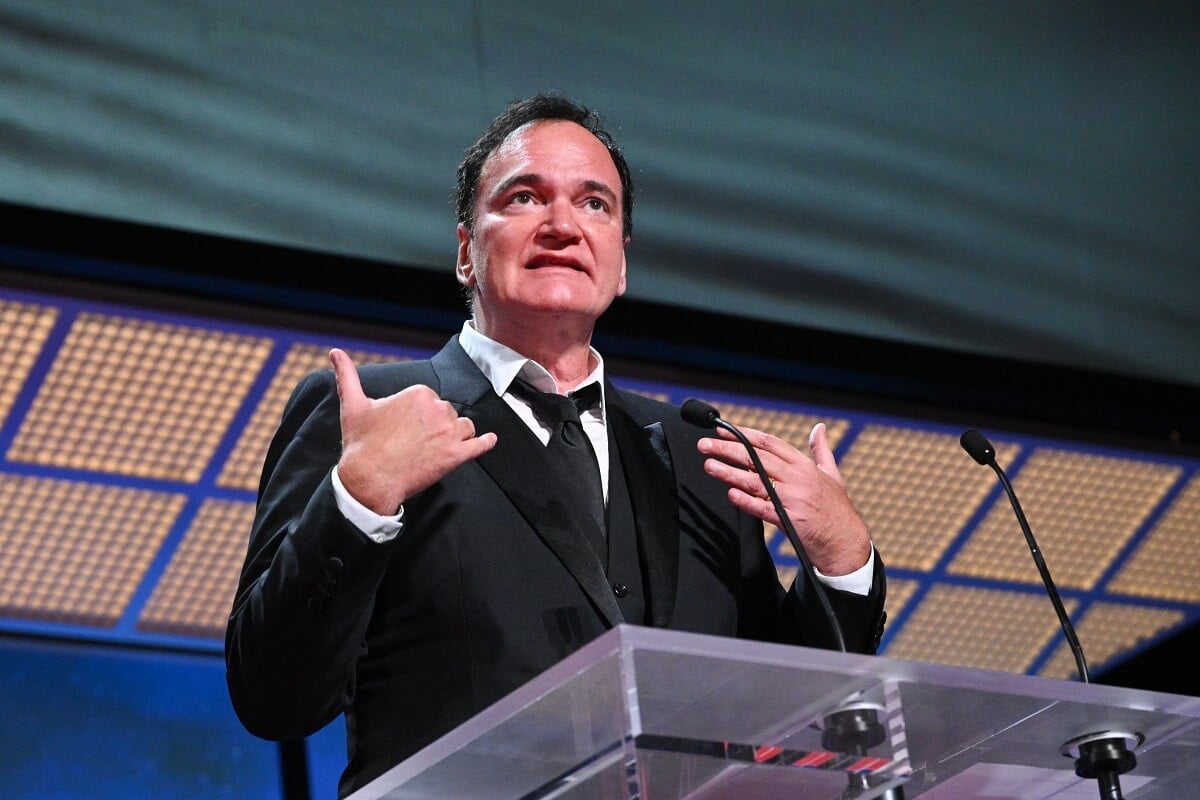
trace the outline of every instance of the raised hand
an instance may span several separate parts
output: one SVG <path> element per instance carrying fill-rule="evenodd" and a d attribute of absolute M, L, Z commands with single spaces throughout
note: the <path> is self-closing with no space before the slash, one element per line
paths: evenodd
<path fill-rule="evenodd" d="M 852 504 L 830 448 L 825 425 L 819 422 L 811 431 L 809 441 L 810 457 L 779 437 L 751 428 L 740 428 L 755 449 L 814 567 L 823 574 L 833 576 L 848 574 L 866 564 L 871 552 L 871 542 L 867 526 Z M 741 509 L 777 527 L 780 523 L 773 504 L 744 446 L 728 431 L 718 427 L 718 437 L 700 438 L 697 447 L 706 456 L 705 471 L 729 485 L 728 500 Z"/>
<path fill-rule="evenodd" d="M 496 433 L 488 432 L 476 437 L 473 421 L 458 415 L 451 404 L 441 399 L 428 386 L 416 385 L 379 399 L 365 397 L 354 361 L 341 349 L 335 348 L 330 351 L 340 405 L 342 451 L 338 466 L 338 474 L 347 491 L 361 504 L 381 515 L 394 515 L 406 499 L 431 485 L 459 466 L 490 450 L 497 443 Z"/>

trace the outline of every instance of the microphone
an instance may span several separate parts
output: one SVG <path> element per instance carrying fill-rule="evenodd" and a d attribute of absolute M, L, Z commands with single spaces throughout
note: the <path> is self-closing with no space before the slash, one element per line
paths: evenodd
<path fill-rule="evenodd" d="M 1081 681 L 1085 684 L 1089 682 L 1088 670 L 1081 647 L 1070 619 L 1066 611 L 1011 484 L 1004 471 L 995 460 L 996 453 L 994 448 L 984 435 L 976 429 L 969 429 L 960 436 L 960 444 L 979 464 L 989 466 L 996 472 L 1008 496 L 1049 596 L 1052 602 L 1075 660 Z"/>
<path fill-rule="evenodd" d="M 702 428 L 722 428 L 733 434 L 747 450 L 755 470 L 763 484 L 779 519 L 780 525 L 796 553 L 807 579 L 825 614 L 840 651 L 847 652 L 843 633 L 825 592 L 822 582 L 818 579 L 795 530 L 756 451 L 745 435 L 735 426 L 721 418 L 717 409 L 703 401 L 693 398 L 685 401 L 680 410 L 681 416 L 685 421 Z"/>

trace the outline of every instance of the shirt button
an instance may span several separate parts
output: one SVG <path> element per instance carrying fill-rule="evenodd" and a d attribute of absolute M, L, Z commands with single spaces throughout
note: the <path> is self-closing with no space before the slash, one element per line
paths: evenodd
<path fill-rule="evenodd" d="M 622 598 L 628 596 L 628 589 L 626 585 L 621 583 L 616 583 L 612 586 L 615 597 Z"/>

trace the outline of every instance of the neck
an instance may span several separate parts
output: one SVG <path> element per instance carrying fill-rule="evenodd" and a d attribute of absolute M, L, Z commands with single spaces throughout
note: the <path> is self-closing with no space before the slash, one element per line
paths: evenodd
<path fill-rule="evenodd" d="M 544 320 L 532 325 L 503 325 L 487 324 L 477 315 L 473 319 L 477 330 L 492 339 L 535 361 L 546 369 L 554 379 L 559 390 L 565 393 L 578 387 L 595 367 L 591 354 L 591 326 L 583 330 L 571 324 L 546 325 Z"/>

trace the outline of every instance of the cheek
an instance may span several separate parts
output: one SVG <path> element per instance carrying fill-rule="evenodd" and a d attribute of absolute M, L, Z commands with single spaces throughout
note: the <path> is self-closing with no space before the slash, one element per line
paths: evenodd
<path fill-rule="evenodd" d="M 516 258 L 519 253 L 521 238 L 518 231 L 514 230 L 514 226 L 498 226 L 482 230 L 477 236 L 472 248 L 473 255 L 477 261 L 489 263 L 495 265 L 502 265 Z"/>
<path fill-rule="evenodd" d="M 625 290 L 626 280 L 626 265 L 623 242 L 620 240 L 603 242 L 602 251 L 598 254 L 606 266 L 605 270 L 611 277 L 611 282 L 619 294 Z"/>

